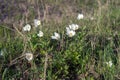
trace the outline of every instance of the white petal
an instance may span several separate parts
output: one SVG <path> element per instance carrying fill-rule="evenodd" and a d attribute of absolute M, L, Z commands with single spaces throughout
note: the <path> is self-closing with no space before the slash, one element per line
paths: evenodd
<path fill-rule="evenodd" d="M 58 33 L 54 32 L 55 37 L 59 39 L 60 37 L 60 35 Z"/>
<path fill-rule="evenodd" d="M 78 14 L 77 20 L 78 19 L 79 20 L 84 18 L 84 15 L 82 14 Z"/>
<path fill-rule="evenodd" d="M 34 26 L 37 27 L 40 25 L 41 25 L 41 21 L 37 19 L 34 19 Z"/>
<path fill-rule="evenodd" d="M 33 58 L 33 54 L 31 53 L 26 53 L 25 56 L 28 61 L 31 61 Z"/>
<path fill-rule="evenodd" d="M 94 17 L 90 17 L 90 20 L 94 20 Z"/>
<path fill-rule="evenodd" d="M 41 37 L 45 34 L 41 31 L 38 31 L 40 32 L 36 35 L 39 37 Z"/>
<path fill-rule="evenodd" d="M 113 61 L 110 61 L 105 63 L 110 67 L 111 67 L 113 63 L 111 62 Z"/>
<path fill-rule="evenodd" d="M 25 27 L 23 27 L 23 31 L 27 31 L 27 28 Z"/>
<path fill-rule="evenodd" d="M 69 32 L 68 30 L 66 34 L 70 37 L 72 37 L 76 34 L 75 31 L 71 30 Z"/>
<path fill-rule="evenodd" d="M 28 24 L 27 24 L 23 27 L 23 31 L 30 31 L 31 30 L 31 26 Z"/>
<path fill-rule="evenodd" d="M 69 25 L 69 28 L 72 29 L 72 25 Z"/>
<path fill-rule="evenodd" d="M 109 61 L 109 65 L 111 68 L 112 64 L 112 61 Z"/>
<path fill-rule="evenodd" d="M 60 38 L 60 34 L 55 32 L 54 31 L 54 36 L 51 36 L 52 40 L 53 39 L 59 40 Z"/>
<path fill-rule="evenodd" d="M 66 30 L 67 32 L 71 30 L 70 29 L 69 27 L 66 27 Z"/>
<path fill-rule="evenodd" d="M 76 23 L 75 28 L 76 31 L 79 27 Z"/>
<path fill-rule="evenodd" d="M 72 30 L 77 30 L 78 29 L 78 25 L 76 24 L 73 24 L 69 25 L 69 28 Z"/>
<path fill-rule="evenodd" d="M 1 50 L 0 52 L 0 56 L 1 54 L 3 57 L 4 53 L 4 50 Z"/>
<path fill-rule="evenodd" d="M 57 40 L 56 36 L 51 36 L 51 38 Z"/>

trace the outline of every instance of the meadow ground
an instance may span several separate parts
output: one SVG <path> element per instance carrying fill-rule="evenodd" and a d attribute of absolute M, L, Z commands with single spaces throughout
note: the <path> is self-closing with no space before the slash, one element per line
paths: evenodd
<path fill-rule="evenodd" d="M 120 80 L 120 0 L 0 0 L 0 80 Z"/>

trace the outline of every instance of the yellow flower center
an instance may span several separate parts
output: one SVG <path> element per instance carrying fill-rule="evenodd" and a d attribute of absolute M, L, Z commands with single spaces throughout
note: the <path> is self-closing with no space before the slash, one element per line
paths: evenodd
<path fill-rule="evenodd" d="M 74 35 L 71 33 L 69 33 L 69 37 L 72 37 Z"/>

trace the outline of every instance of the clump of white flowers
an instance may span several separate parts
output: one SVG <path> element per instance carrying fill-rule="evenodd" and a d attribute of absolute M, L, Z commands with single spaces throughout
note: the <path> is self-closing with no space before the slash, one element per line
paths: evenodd
<path fill-rule="evenodd" d="M 51 36 L 52 39 L 59 40 L 60 38 L 60 34 L 56 32 L 55 31 L 53 36 Z"/>
<path fill-rule="evenodd" d="M 75 31 L 70 29 L 69 27 L 66 27 L 66 35 L 68 35 L 68 37 L 72 37 L 77 33 Z"/>
<path fill-rule="evenodd" d="M 37 27 L 41 25 L 41 21 L 37 19 L 34 19 L 34 26 Z"/>
<path fill-rule="evenodd" d="M 68 26 L 70 27 L 66 27 L 66 35 L 68 35 L 68 37 L 72 37 L 77 33 L 75 31 L 79 29 L 79 26 L 76 24 L 72 24 L 70 25 Z"/>
<path fill-rule="evenodd" d="M 110 61 L 105 63 L 110 67 L 111 67 L 113 63 L 111 62 L 113 61 Z"/>
<path fill-rule="evenodd" d="M 44 33 L 42 31 L 38 31 L 40 32 L 36 35 L 39 37 L 43 37 Z"/>
<path fill-rule="evenodd" d="M 77 19 L 79 20 L 84 18 L 84 15 L 80 13 L 79 15 L 78 13 Z"/>
<path fill-rule="evenodd" d="M 75 31 L 76 30 L 80 27 L 76 24 L 72 24 L 70 25 L 69 26 L 70 29 Z"/>
<path fill-rule="evenodd" d="M 33 58 L 33 54 L 31 53 L 25 53 L 25 56 L 28 61 L 31 61 Z"/>
<path fill-rule="evenodd" d="M 26 24 L 23 28 L 23 31 L 30 31 L 31 29 L 31 25 L 30 24 Z"/>

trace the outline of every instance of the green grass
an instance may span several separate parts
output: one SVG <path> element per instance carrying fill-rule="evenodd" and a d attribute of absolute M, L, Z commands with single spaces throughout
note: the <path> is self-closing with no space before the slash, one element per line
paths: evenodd
<path fill-rule="evenodd" d="M 5 53 L 2 55 L 0 55 L 0 80 L 19 80 L 20 78 L 24 80 L 41 80 L 39 79 L 48 80 L 119 80 L 120 57 L 119 53 L 120 53 L 120 12 L 119 8 L 120 0 L 115 0 L 117 1 L 112 0 L 107 4 L 108 0 L 104 0 L 100 2 L 100 3 L 94 0 L 92 1 L 84 0 L 86 1 L 80 0 L 68 0 L 68 3 L 64 0 L 58 0 L 60 1 L 52 0 L 44 0 L 38 1 L 39 5 L 32 0 L 27 0 L 26 5 L 28 8 L 29 13 L 26 18 L 25 14 L 19 13 L 10 18 L 15 21 L 9 20 L 12 22 L 8 24 L 4 22 L 0 25 L 0 53 Z M 42 24 L 42 28 L 35 29 L 33 25 L 33 21 L 37 15 L 37 9 L 30 7 L 29 8 L 30 4 L 34 6 L 39 7 L 40 10 L 45 12 L 45 16 L 41 19 Z M 81 27 L 76 31 L 76 35 L 70 38 L 66 35 L 66 27 L 73 23 L 77 24 Z M 26 21 L 33 26 L 30 32 L 22 32 L 22 28 L 26 23 Z M 27 51 L 33 53 L 34 57 L 32 61 L 28 61 L 24 55 Z M 56 30 L 59 34 L 60 32 L 61 40 L 52 40 L 51 37 Z M 85 17 L 85 18 L 81 20 L 77 20 L 77 15 L 81 10 Z M 40 38 L 36 35 L 39 30 L 44 31 L 44 36 Z M 108 61 L 112 61 L 112 66 L 107 65 L 106 62 L 110 62 Z M 62 14 L 60 17 L 56 16 L 60 11 Z M 20 19 L 24 24 L 19 24 Z M 94 17 L 94 20 L 90 20 L 90 17 Z M 50 11 L 45 8 L 50 7 Z M 15 25 L 15 28 L 10 25 Z M 19 2 L 19 0 L 17 4 L 21 2 Z"/>

